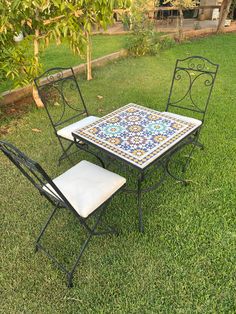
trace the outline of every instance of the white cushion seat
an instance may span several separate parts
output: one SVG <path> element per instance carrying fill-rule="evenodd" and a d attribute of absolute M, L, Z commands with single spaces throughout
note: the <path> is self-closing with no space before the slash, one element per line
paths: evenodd
<path fill-rule="evenodd" d="M 53 182 L 66 198 L 81 217 L 86 218 L 95 210 L 107 200 L 120 188 L 126 183 L 126 179 L 123 177 L 87 161 L 83 160 L 53 180 Z M 43 188 L 55 197 L 61 198 L 49 184 L 46 184 Z"/>
<path fill-rule="evenodd" d="M 62 137 L 71 141 L 74 141 L 74 139 L 72 135 L 72 132 L 76 130 L 86 126 L 87 125 L 96 121 L 100 118 L 99 117 L 93 116 L 89 116 L 80 120 L 65 127 L 57 131 L 57 135 L 61 136 Z"/>
<path fill-rule="evenodd" d="M 188 122 L 193 123 L 199 126 L 200 125 L 202 124 L 202 121 L 194 118 L 189 117 L 182 115 L 177 114 L 170 112 L 162 112 L 165 114 L 171 118 L 171 117 L 179 119 L 181 119 Z"/>

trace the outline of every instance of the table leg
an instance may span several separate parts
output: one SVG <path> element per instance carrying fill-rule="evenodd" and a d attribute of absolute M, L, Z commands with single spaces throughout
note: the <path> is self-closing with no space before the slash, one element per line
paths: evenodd
<path fill-rule="evenodd" d="M 142 233 L 144 232 L 143 215 L 142 200 L 142 196 L 143 194 L 154 190 L 158 188 L 164 181 L 168 173 L 163 162 L 160 162 L 157 166 L 156 164 L 155 170 L 158 170 L 159 168 L 163 168 L 163 173 L 157 182 L 151 186 L 144 188 L 142 188 L 143 181 L 151 174 L 151 172 L 149 173 L 145 171 L 140 171 L 138 172 L 136 181 L 137 183 L 136 188 L 132 189 L 127 189 L 126 187 L 123 191 L 127 193 L 131 193 L 136 195 L 137 197 L 137 203 L 139 227 L 139 231 Z"/>

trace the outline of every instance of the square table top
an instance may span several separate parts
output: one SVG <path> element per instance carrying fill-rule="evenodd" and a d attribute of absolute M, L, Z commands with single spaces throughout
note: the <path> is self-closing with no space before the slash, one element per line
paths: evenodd
<path fill-rule="evenodd" d="M 141 169 L 146 168 L 151 162 L 155 160 L 184 138 L 195 130 L 200 126 L 201 121 L 197 120 L 187 121 L 178 117 L 170 116 L 164 112 L 159 112 L 145 107 L 130 103 L 108 114 L 91 124 L 72 132 L 74 137 L 87 141 L 104 150 L 109 152 Z"/>

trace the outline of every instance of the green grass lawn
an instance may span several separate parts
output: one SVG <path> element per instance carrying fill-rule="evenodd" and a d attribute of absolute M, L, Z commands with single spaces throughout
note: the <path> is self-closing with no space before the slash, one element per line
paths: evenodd
<path fill-rule="evenodd" d="M 40 59 L 43 65 L 44 70 L 54 67 L 62 66 L 63 67 L 72 67 L 80 64 L 86 62 L 86 60 L 78 55 L 74 54 L 70 49 L 68 43 L 63 43 L 58 46 L 55 44 L 51 44 L 40 54 Z M 93 35 L 92 38 L 92 59 L 95 59 L 117 51 L 123 48 L 128 37 L 127 35 Z M 3 82 L 0 87 L 0 93 L 10 89 L 12 86 L 12 82 L 8 81 L 9 82 Z"/>
<path fill-rule="evenodd" d="M 34 254 L 34 241 L 51 208 L 49 204 L 34 190 L 17 170 L 4 156 L 0 155 L 1 191 L 1 222 L 2 226 L 1 249 L 2 270 L 1 275 L 1 313 L 223 313 L 236 313 L 236 196 L 235 189 L 236 167 L 236 123 L 236 77 L 235 73 L 236 47 L 236 34 L 228 34 L 197 40 L 179 45 L 154 57 L 130 58 L 117 61 L 94 71 L 94 79 L 88 82 L 79 78 L 84 97 L 91 112 L 101 116 L 125 104 L 132 102 L 160 110 L 164 110 L 176 58 L 182 58 L 192 55 L 202 55 L 219 64 L 220 68 L 206 118 L 201 140 L 206 150 L 196 150 L 194 157 L 186 175 L 193 183 L 185 187 L 168 178 L 158 191 L 151 192 L 144 197 L 144 212 L 145 234 L 139 234 L 137 227 L 137 208 L 135 196 L 120 194 L 114 199 L 107 212 L 105 219 L 112 225 L 116 225 L 120 232 L 120 236 L 106 236 L 93 239 L 83 258 L 74 278 L 74 288 L 67 289 L 64 276 L 41 252 Z M 12 120 L 9 125 L 8 134 L 3 138 L 15 144 L 32 158 L 38 160 L 52 176 L 56 176 L 70 167 L 68 160 L 57 168 L 57 161 L 60 154 L 60 148 L 53 134 L 44 110 L 33 108 L 18 120 Z M 77 253 L 82 235 L 80 226 L 71 214 L 61 210 L 44 241 L 62 262 L 68 263 Z M 88 156 L 81 153 L 73 157 L 75 163 L 84 158 L 95 161 Z M 36 127 L 42 132 L 32 132 Z M 98 99 L 96 95 L 102 95 L 104 99 Z"/>

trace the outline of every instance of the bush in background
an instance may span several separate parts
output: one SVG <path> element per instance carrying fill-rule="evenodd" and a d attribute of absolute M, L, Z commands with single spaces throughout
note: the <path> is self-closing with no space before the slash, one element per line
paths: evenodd
<path fill-rule="evenodd" d="M 130 39 L 129 40 L 126 45 L 126 49 L 128 50 L 129 54 L 133 56 L 154 55 L 158 54 L 161 51 L 172 47 L 176 44 L 175 43 L 173 39 L 168 37 L 161 38 L 160 34 L 154 31 L 150 30 L 141 30 L 137 32 L 134 32 Z"/>
<path fill-rule="evenodd" d="M 142 0 L 134 0 L 131 8 L 130 17 L 129 15 L 130 21 L 130 27 L 133 32 L 131 37 L 127 43 L 126 47 L 130 55 L 136 56 L 151 55 L 155 55 L 161 50 L 169 48 L 174 45 L 174 40 L 167 37 L 161 39 L 160 33 L 156 32 L 155 27 L 153 20 L 149 19 L 147 10 L 146 1 Z"/>

